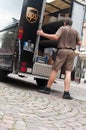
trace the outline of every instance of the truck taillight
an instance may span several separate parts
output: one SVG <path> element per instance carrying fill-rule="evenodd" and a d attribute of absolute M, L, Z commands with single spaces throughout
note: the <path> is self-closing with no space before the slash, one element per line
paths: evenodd
<path fill-rule="evenodd" d="M 22 39 L 23 33 L 23 28 L 21 26 L 18 31 L 18 38 L 21 39 Z"/>
<path fill-rule="evenodd" d="M 22 72 L 26 72 L 27 70 L 27 66 L 26 62 L 22 62 L 21 64 L 20 71 Z"/>

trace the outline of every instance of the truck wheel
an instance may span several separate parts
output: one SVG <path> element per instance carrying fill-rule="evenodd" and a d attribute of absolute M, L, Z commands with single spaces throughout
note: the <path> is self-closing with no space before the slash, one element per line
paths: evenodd
<path fill-rule="evenodd" d="M 2 70 L 0 70 L 0 81 L 3 81 L 1 82 L 6 81 L 7 75 L 8 73 L 6 71 Z"/>
<path fill-rule="evenodd" d="M 40 79 L 36 78 L 36 82 L 39 88 L 44 88 L 47 84 L 48 80 L 46 79 Z"/>

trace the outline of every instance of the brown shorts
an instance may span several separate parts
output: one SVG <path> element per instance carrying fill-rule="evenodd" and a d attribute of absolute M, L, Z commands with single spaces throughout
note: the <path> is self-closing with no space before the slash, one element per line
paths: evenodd
<path fill-rule="evenodd" d="M 61 69 L 61 67 L 65 68 L 63 69 L 67 71 L 72 71 L 74 62 L 75 54 L 73 50 L 69 49 L 59 49 L 57 55 L 56 60 L 53 65 L 52 68 L 53 69 L 57 71 L 60 69 Z"/>

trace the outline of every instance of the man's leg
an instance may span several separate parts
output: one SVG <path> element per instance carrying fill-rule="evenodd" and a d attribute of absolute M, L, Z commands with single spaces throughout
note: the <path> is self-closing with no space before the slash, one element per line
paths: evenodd
<path fill-rule="evenodd" d="M 71 71 L 66 71 L 65 74 L 64 87 L 64 91 L 63 98 L 66 99 L 74 99 L 70 96 L 69 92 L 71 79 Z"/>
<path fill-rule="evenodd" d="M 57 71 L 56 70 L 52 70 L 51 75 L 50 73 L 50 77 L 48 81 L 47 85 L 44 89 L 40 90 L 39 91 L 39 92 L 47 94 L 50 94 L 50 89 L 52 84 L 53 84 L 57 74 Z"/>
<path fill-rule="evenodd" d="M 64 91 L 69 91 L 70 87 L 71 77 L 71 72 L 70 71 L 66 71 L 65 74 L 64 87 Z"/>
<path fill-rule="evenodd" d="M 47 86 L 49 88 L 51 88 L 51 86 L 54 82 L 55 78 L 56 80 L 57 71 L 56 70 L 52 70 L 51 75 L 50 73 L 50 77 L 48 81 Z"/>

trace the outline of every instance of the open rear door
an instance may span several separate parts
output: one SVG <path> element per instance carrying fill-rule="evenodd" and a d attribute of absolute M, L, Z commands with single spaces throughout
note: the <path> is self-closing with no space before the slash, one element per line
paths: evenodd
<path fill-rule="evenodd" d="M 85 10 L 85 5 L 75 1 L 73 1 L 72 13 L 72 17 L 71 15 L 73 22 L 73 28 L 74 28 L 78 31 L 81 38 L 83 38 L 83 28 L 84 22 L 85 12 L 86 8 Z M 81 65 L 79 57 L 75 57 L 74 66 L 75 74 L 75 78 L 78 77 L 82 78 L 81 77 Z M 81 47 L 77 46 L 77 49 L 80 50 L 80 48 Z"/>
<path fill-rule="evenodd" d="M 24 4 L 23 6 L 22 13 L 20 21 L 20 28 L 24 29 L 23 30 L 23 34 L 22 37 L 18 37 L 19 41 L 20 39 L 19 45 L 20 43 L 19 49 L 20 47 L 20 53 L 19 51 L 20 56 L 18 57 L 20 57 L 19 62 L 20 60 L 19 65 L 19 71 L 23 73 L 30 73 L 32 72 L 33 62 L 33 57 L 36 44 L 37 30 L 39 26 L 40 22 L 39 22 L 41 17 L 41 13 L 43 6 L 43 0 L 24 0 Z"/>

